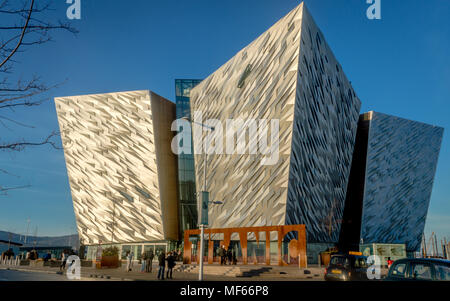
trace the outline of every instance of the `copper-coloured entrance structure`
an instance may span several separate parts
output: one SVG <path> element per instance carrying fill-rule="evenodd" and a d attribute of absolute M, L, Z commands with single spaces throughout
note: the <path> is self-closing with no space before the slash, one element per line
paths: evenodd
<path fill-rule="evenodd" d="M 278 265 L 283 266 L 288 264 L 282 259 L 282 243 L 285 235 L 291 232 L 297 232 L 298 239 L 292 239 L 289 243 L 289 253 L 291 258 L 298 258 L 298 263 L 300 268 L 306 268 L 307 264 L 306 249 L 306 238 L 305 225 L 285 225 L 283 226 L 271 226 L 251 227 L 229 228 L 205 229 L 204 231 L 207 236 L 209 233 L 208 244 L 208 264 L 213 264 L 213 249 L 214 245 L 211 239 L 211 234 L 224 234 L 224 239 L 220 242 L 227 247 L 230 245 L 231 239 L 231 235 L 236 232 L 239 236 L 239 240 L 242 251 L 243 264 L 248 264 L 247 251 L 247 241 L 248 233 L 254 233 L 257 243 L 259 243 L 259 232 L 265 232 L 266 241 L 265 262 L 266 265 L 270 265 L 270 232 L 278 232 Z M 192 244 L 189 240 L 190 235 L 200 235 L 200 229 L 192 229 L 184 231 L 184 255 L 183 262 L 187 264 L 192 263 Z M 197 256 L 197 262 L 199 262 L 201 256 Z M 196 250 L 200 250 L 199 246 Z"/>

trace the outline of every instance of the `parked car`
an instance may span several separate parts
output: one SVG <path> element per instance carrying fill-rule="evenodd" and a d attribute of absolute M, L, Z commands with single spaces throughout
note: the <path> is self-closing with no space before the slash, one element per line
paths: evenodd
<path fill-rule="evenodd" d="M 385 280 L 390 281 L 450 281 L 450 260 L 422 258 L 406 258 L 395 261 L 392 265 Z"/>
<path fill-rule="evenodd" d="M 325 275 L 324 277 L 326 281 L 363 281 L 368 280 L 367 275 L 367 258 L 358 252 L 350 252 L 347 254 L 336 254 L 331 256 L 330 262 L 328 266 L 325 270 Z"/>

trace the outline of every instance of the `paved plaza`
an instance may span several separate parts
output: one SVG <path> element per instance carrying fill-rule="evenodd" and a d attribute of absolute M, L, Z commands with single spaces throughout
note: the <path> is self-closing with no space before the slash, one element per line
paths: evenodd
<path fill-rule="evenodd" d="M 263 266 L 251 265 L 223 266 L 217 265 L 204 265 L 204 280 L 207 281 L 323 281 L 323 268 L 315 267 L 311 267 L 307 269 L 300 269 L 296 267 Z M 124 267 L 113 269 L 98 269 L 90 267 L 81 267 L 81 274 L 82 280 L 117 281 L 162 281 L 157 279 L 158 266 L 155 263 L 151 273 L 143 273 L 139 271 L 139 266 L 135 266 L 131 272 L 125 272 Z M 52 275 L 51 280 L 68 280 L 67 276 L 58 270 L 60 268 L 50 267 L 10 266 L 0 265 L 0 271 L 27 273 L 26 280 L 40 280 L 50 278 L 46 275 Z M 198 281 L 198 265 L 186 265 L 178 264 L 174 270 L 173 275 L 173 279 L 165 279 L 164 281 Z M 7 275 L 14 275 L 10 273 Z"/>

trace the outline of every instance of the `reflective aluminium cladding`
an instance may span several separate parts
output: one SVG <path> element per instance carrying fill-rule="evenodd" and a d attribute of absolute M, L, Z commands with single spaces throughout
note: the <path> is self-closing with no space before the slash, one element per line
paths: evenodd
<path fill-rule="evenodd" d="M 178 174 L 179 196 L 179 213 L 180 233 L 187 229 L 193 229 L 197 228 L 197 220 L 198 218 L 197 209 L 195 175 L 194 158 L 192 152 L 188 154 L 183 153 L 178 155 Z M 176 115 L 177 119 L 186 118 L 191 119 L 190 104 L 190 91 L 202 80 L 194 79 L 175 79 L 176 99 Z M 179 145 L 183 143 L 179 141 Z"/>
<path fill-rule="evenodd" d="M 258 120 L 279 120 L 279 159 L 272 165 L 261 165 L 266 156 L 260 152 L 256 154 L 212 154 L 207 157 L 207 187 L 212 201 L 222 201 L 223 205 L 212 205 L 209 209 L 209 219 L 211 228 L 306 224 L 308 242 L 337 242 L 344 207 L 344 203 L 361 103 L 355 93 L 319 29 L 302 3 L 192 90 L 191 95 L 191 111 L 201 111 L 203 121 L 214 118 L 225 125 L 227 119 Z M 204 178 L 204 154 L 195 154 L 197 192 Z M 193 125 L 194 148 L 200 151 L 202 141 L 209 133 Z M 247 131 L 246 144 L 260 142 L 266 137 L 260 135 L 250 136 Z"/>
<path fill-rule="evenodd" d="M 176 177 L 177 173 L 176 157 L 171 150 L 171 141 L 175 134 L 171 130 L 171 124 L 175 117 L 175 104 L 150 91 L 125 92 L 55 98 L 55 102 L 61 134 L 79 235 L 85 244 L 112 242 L 116 243 L 178 239 L 178 213 Z"/>
<path fill-rule="evenodd" d="M 417 251 L 420 246 L 432 190 L 443 134 L 443 128 L 380 113 L 374 112 L 365 113 L 369 122 L 363 203 L 362 204 L 361 238 L 364 243 L 405 243 L 408 252 Z"/>

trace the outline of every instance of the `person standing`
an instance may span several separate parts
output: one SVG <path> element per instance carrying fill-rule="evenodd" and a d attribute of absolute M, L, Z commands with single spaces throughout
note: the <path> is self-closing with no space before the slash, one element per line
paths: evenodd
<path fill-rule="evenodd" d="M 64 270 L 66 265 L 67 258 L 65 249 L 62 254 L 61 260 L 60 271 Z"/>
<path fill-rule="evenodd" d="M 227 257 L 229 265 L 233 264 L 232 263 L 232 251 L 230 246 L 229 245 L 227 252 Z"/>
<path fill-rule="evenodd" d="M 224 251 L 223 246 L 221 246 L 218 251 L 218 255 L 220 258 L 220 264 L 223 265 L 224 263 Z"/>
<path fill-rule="evenodd" d="M 43 259 L 44 259 L 44 262 L 46 262 L 50 260 L 51 258 L 51 254 L 49 250 L 46 255 L 45 255 Z"/>
<path fill-rule="evenodd" d="M 222 245 L 222 262 L 225 266 L 226 265 L 227 255 L 227 250 L 226 250 L 224 245 Z"/>
<path fill-rule="evenodd" d="M 170 252 L 168 257 L 167 258 L 167 266 L 168 268 L 166 278 L 169 279 L 174 279 L 172 278 L 173 270 L 174 267 L 175 265 L 176 256 L 175 258 L 175 252 Z"/>
<path fill-rule="evenodd" d="M 165 252 L 163 251 L 162 250 L 158 257 L 159 266 L 158 275 L 158 279 L 164 280 L 165 265 L 166 261 Z"/>
<path fill-rule="evenodd" d="M 152 272 L 152 264 L 154 257 L 153 250 L 150 250 L 148 253 L 146 265 L 146 272 Z"/>
<path fill-rule="evenodd" d="M 11 248 L 8 250 L 8 259 L 14 258 L 15 254 Z"/>
<path fill-rule="evenodd" d="M 144 273 L 146 270 L 146 264 L 148 255 L 147 252 L 144 252 L 144 253 L 141 259 L 141 271 L 139 272 Z"/>
<path fill-rule="evenodd" d="M 129 251 L 127 253 L 127 266 L 126 264 L 127 272 L 133 271 L 132 270 L 132 265 L 133 253 Z"/>
<path fill-rule="evenodd" d="M 387 262 L 388 269 L 390 269 L 390 268 L 394 261 L 390 259 L 392 258 L 390 257 L 388 257 Z"/>

